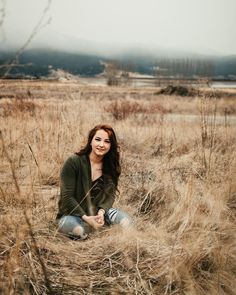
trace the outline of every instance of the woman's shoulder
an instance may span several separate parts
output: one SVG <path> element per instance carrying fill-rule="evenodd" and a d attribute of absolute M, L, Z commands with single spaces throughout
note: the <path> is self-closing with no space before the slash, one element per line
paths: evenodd
<path fill-rule="evenodd" d="M 76 153 L 69 156 L 69 158 L 65 161 L 71 163 L 73 165 L 81 167 L 82 165 L 82 167 L 86 167 L 86 169 L 89 165 L 89 159 L 87 155 L 85 154 L 83 154 L 81 155 Z"/>
<path fill-rule="evenodd" d="M 64 165 L 71 165 L 75 166 L 73 165 L 77 166 L 79 165 L 80 167 L 81 163 L 81 160 L 83 160 L 83 155 L 79 155 L 75 153 L 71 155 L 65 160 Z"/>
<path fill-rule="evenodd" d="M 82 168 L 82 170 L 86 168 L 86 170 L 88 165 L 87 162 L 86 155 L 71 154 L 67 159 L 66 159 L 62 167 L 62 171 L 80 171 Z"/>
<path fill-rule="evenodd" d="M 81 155 L 77 153 L 73 153 L 75 154 L 70 155 L 67 159 L 66 161 L 79 162 L 82 160 L 86 159 L 86 155 Z"/>

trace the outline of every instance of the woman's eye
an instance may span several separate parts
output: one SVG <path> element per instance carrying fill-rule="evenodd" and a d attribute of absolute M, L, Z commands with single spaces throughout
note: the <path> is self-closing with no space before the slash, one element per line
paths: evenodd
<path fill-rule="evenodd" d="M 96 141 L 100 141 L 102 139 L 98 138 L 95 138 Z"/>

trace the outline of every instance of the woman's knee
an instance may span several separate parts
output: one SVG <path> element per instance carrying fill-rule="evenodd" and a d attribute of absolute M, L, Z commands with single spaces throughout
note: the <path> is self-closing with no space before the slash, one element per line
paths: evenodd
<path fill-rule="evenodd" d="M 72 233 L 73 231 L 73 235 L 79 236 L 83 236 L 84 234 L 84 229 L 81 225 L 77 225 L 77 226 L 73 228 Z"/>
<path fill-rule="evenodd" d="M 119 209 L 114 208 L 110 208 L 106 213 L 106 219 L 108 222 L 108 224 L 119 224 L 123 227 L 127 227 L 132 225 L 133 223 L 133 221 L 131 217 L 125 212 Z"/>
<path fill-rule="evenodd" d="M 66 235 L 71 236 L 79 236 L 84 237 L 82 236 L 86 235 L 85 229 L 81 218 L 76 216 L 71 216 L 67 215 L 69 216 L 64 216 L 58 220 L 58 231 Z"/>

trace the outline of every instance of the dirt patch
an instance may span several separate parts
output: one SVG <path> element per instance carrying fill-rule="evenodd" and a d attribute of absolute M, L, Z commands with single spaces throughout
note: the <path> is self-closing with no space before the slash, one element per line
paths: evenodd
<path fill-rule="evenodd" d="M 182 86 L 177 86 L 169 85 L 166 87 L 161 89 L 159 93 L 162 94 L 171 95 L 188 96 L 193 96 L 197 94 L 197 93 L 196 89 L 186 87 Z"/>
<path fill-rule="evenodd" d="M 218 98 L 225 97 L 230 97 L 235 96 L 235 93 L 231 93 L 223 91 L 208 89 L 202 90 L 204 89 L 199 89 L 191 87 L 181 86 L 180 85 L 176 86 L 172 85 L 168 85 L 167 87 L 161 88 L 159 92 L 155 93 L 158 94 L 171 95 L 175 95 L 184 97 L 203 96 Z"/>

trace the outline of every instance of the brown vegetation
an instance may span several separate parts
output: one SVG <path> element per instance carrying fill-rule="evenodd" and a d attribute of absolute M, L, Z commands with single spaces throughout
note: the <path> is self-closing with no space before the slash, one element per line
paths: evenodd
<path fill-rule="evenodd" d="M 0 83 L 0 124 L 1 128 L 0 143 L 0 211 L 0 236 L 0 294 L 185 294 L 192 295 L 211 294 L 234 295 L 236 288 L 236 255 L 235 251 L 236 185 L 236 123 L 225 109 L 230 108 L 235 115 L 235 98 L 224 97 L 216 98 L 202 95 L 190 98 L 155 94 L 156 88 L 137 89 L 133 88 L 84 86 L 70 83 L 10 82 L 5 81 Z M 122 154 L 122 174 L 119 187 L 120 193 L 115 205 L 123 208 L 135 218 L 136 228 L 124 231 L 117 227 L 106 228 L 82 242 L 70 240 L 58 233 L 55 218 L 57 212 L 59 172 L 63 161 L 83 144 L 89 129 L 100 122 L 110 123 L 117 132 Z M 9 99 L 9 95 L 13 95 L 14 99 Z"/>

